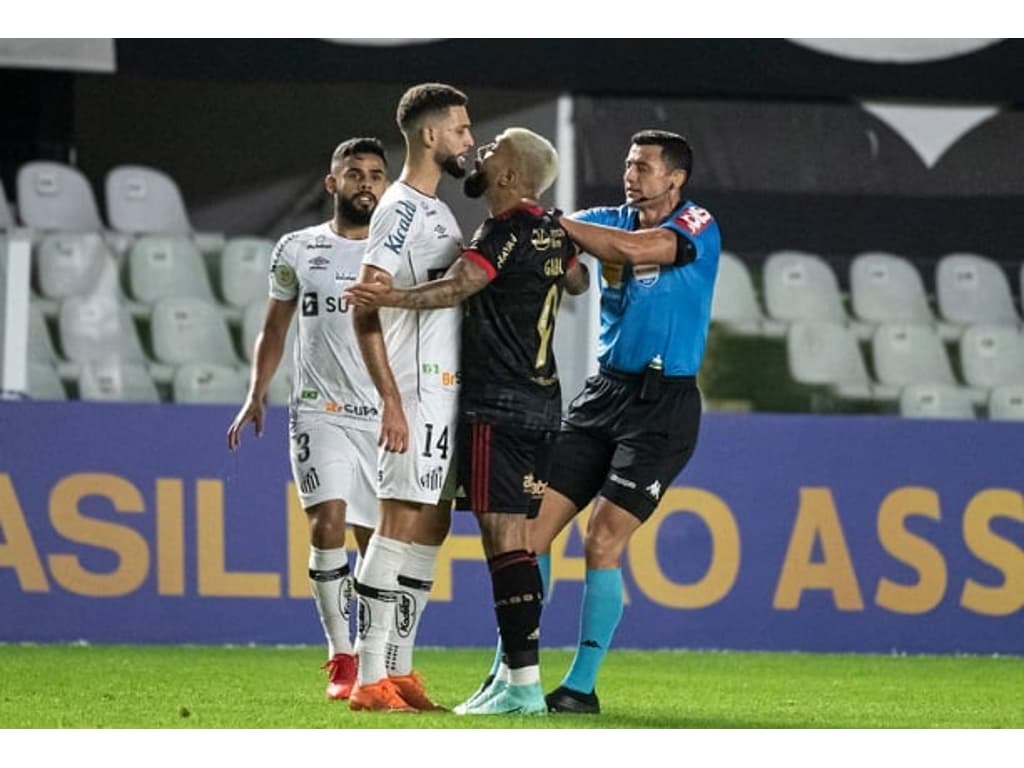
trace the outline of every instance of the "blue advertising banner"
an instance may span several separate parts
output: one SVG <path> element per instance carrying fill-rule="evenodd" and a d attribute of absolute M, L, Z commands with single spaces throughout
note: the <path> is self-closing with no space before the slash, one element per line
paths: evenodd
<path fill-rule="evenodd" d="M 706 414 L 695 458 L 668 491 L 653 518 L 634 535 L 623 563 L 627 604 L 614 644 L 621 648 L 695 648 L 873 652 L 1024 653 L 1024 424 L 926 421 L 879 417 L 835 417 L 747 414 Z M 228 453 L 224 435 L 235 408 L 215 406 L 0 402 L 0 642 L 195 643 L 317 644 L 323 641 L 306 577 L 307 525 L 290 482 L 285 409 L 272 409 L 263 439 L 246 432 L 239 452 Z M 495 635 L 489 580 L 472 515 L 456 512 L 451 536 L 443 549 L 418 642 L 428 646 L 491 646 Z M 584 569 L 580 532 L 586 527 L 586 510 L 553 548 L 553 586 L 542 624 L 544 645 L 574 645 Z"/>

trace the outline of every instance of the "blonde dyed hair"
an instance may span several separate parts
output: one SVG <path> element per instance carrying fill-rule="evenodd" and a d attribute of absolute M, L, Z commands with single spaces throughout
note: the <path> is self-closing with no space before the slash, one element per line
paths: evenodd
<path fill-rule="evenodd" d="M 513 127 L 505 130 L 500 136 L 512 145 L 516 152 L 522 170 L 531 189 L 539 196 L 545 192 L 556 179 L 558 171 L 558 155 L 553 145 L 544 137 L 528 129 L 520 127 Z"/>

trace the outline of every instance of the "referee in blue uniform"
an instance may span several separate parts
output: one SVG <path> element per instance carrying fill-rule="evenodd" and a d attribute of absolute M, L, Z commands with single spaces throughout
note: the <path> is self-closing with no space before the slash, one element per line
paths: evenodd
<path fill-rule="evenodd" d="M 601 710 L 595 690 L 597 674 L 623 612 L 621 558 L 633 532 L 651 516 L 662 496 L 693 454 L 699 430 L 702 400 L 695 381 L 705 348 L 720 250 L 720 231 L 712 214 L 682 194 L 692 169 L 692 151 L 684 137 L 665 131 L 647 129 L 632 136 L 624 173 L 626 205 L 588 209 L 561 219 L 562 226 L 579 247 L 602 261 L 599 369 L 571 404 L 556 444 L 547 487 L 537 519 L 531 522 L 530 540 L 542 569 L 550 569 L 550 543 L 581 509 L 597 496 L 585 541 L 586 576 L 580 618 L 580 634 L 575 657 L 561 685 L 545 697 L 551 712 L 597 713 Z"/>

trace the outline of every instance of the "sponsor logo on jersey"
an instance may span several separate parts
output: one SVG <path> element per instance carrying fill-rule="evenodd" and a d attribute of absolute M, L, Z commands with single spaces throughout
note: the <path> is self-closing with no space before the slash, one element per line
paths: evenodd
<path fill-rule="evenodd" d="M 434 231 L 438 238 L 439 239 L 444 239 L 449 237 L 448 233 L 447 228 L 440 224 L 439 224 L 434 227 Z"/>
<path fill-rule="evenodd" d="M 536 479 L 533 473 L 531 472 L 523 476 L 522 488 L 524 492 L 534 499 L 539 499 L 543 497 L 545 490 L 547 486 L 547 482 Z"/>
<path fill-rule="evenodd" d="M 416 206 L 413 202 L 406 200 L 399 200 L 396 206 L 397 222 L 395 229 L 388 236 L 384 243 L 385 247 L 396 255 L 399 255 L 407 237 L 416 213 Z"/>
<path fill-rule="evenodd" d="M 303 294 L 302 305 L 302 316 L 314 317 L 319 315 L 321 310 L 321 303 L 317 292 L 308 292 Z M 350 307 L 347 300 L 340 296 L 326 296 L 323 301 L 323 311 L 326 314 L 337 313 L 347 313 Z"/>
<path fill-rule="evenodd" d="M 304 400 L 315 400 L 319 398 L 319 393 L 317 390 L 309 389 L 303 389 L 300 394 L 300 398 Z"/>
<path fill-rule="evenodd" d="M 650 287 L 657 283 L 660 275 L 660 265 L 644 265 L 633 267 L 633 275 L 636 282 L 643 287 Z"/>
<path fill-rule="evenodd" d="M 711 214 L 704 209 L 698 206 L 693 206 L 683 211 L 675 220 L 676 223 L 684 228 L 692 235 L 696 235 L 703 231 L 712 220 Z"/>
<path fill-rule="evenodd" d="M 340 413 L 352 416 L 361 417 L 371 417 L 376 418 L 379 414 L 378 410 L 375 406 L 364 404 L 338 403 L 332 400 L 325 401 L 324 410 L 330 413 Z"/>
<path fill-rule="evenodd" d="M 315 239 L 307 243 L 306 250 L 329 249 L 333 246 L 331 244 L 324 235 L 318 235 Z"/>
<path fill-rule="evenodd" d="M 296 275 L 294 270 L 288 264 L 280 263 L 273 266 L 272 273 L 276 284 L 282 288 L 288 289 L 294 287 L 296 283 Z"/>
<path fill-rule="evenodd" d="M 315 468 L 310 468 L 303 476 L 300 486 L 302 492 L 307 494 L 311 493 L 319 487 L 319 479 Z"/>
<path fill-rule="evenodd" d="M 372 614 L 368 603 L 364 597 L 360 596 L 357 599 L 357 630 L 359 639 L 365 639 L 367 633 L 371 626 L 372 620 Z"/>
<path fill-rule="evenodd" d="M 302 315 L 307 317 L 316 316 L 319 314 L 319 304 L 317 292 L 308 292 L 302 295 L 301 310 Z"/>
<path fill-rule="evenodd" d="M 335 282 L 351 282 L 357 280 L 357 275 L 354 273 L 341 272 L 337 271 L 335 273 Z"/>
<path fill-rule="evenodd" d="M 518 236 L 514 232 L 509 234 L 509 238 L 499 252 L 497 260 L 497 267 L 499 270 L 503 268 L 504 264 L 514 249 L 518 241 Z"/>
<path fill-rule="evenodd" d="M 660 481 L 656 480 L 649 485 L 645 489 L 653 499 L 658 500 L 661 494 L 661 486 Z"/>
<path fill-rule="evenodd" d="M 405 591 L 399 591 L 395 605 L 395 627 L 396 631 L 400 637 L 404 638 L 408 637 L 415 625 L 416 615 L 416 605 L 415 601 L 410 593 Z"/>
<path fill-rule="evenodd" d="M 442 369 L 440 365 L 435 363 L 423 363 L 421 366 L 421 372 L 426 375 L 436 375 L 442 386 L 458 386 L 461 382 L 461 372 L 457 371 L 453 372 Z"/>
<path fill-rule="evenodd" d="M 551 277 L 557 277 L 563 275 L 565 272 L 565 266 L 563 260 L 559 257 L 555 257 L 546 259 L 544 266 L 544 275 Z"/>
<path fill-rule="evenodd" d="M 317 255 L 308 260 L 307 264 L 310 270 L 326 270 L 328 265 L 330 264 L 330 259 L 321 255 Z"/>
<path fill-rule="evenodd" d="M 537 227 L 532 229 L 531 238 L 531 243 L 537 251 L 543 252 L 553 248 L 558 250 L 562 247 L 565 236 L 565 232 L 560 228 Z"/>
<path fill-rule="evenodd" d="M 429 490 L 440 490 L 443 484 L 444 477 L 443 467 L 437 466 L 428 472 L 420 476 L 419 481 L 420 487 Z"/>

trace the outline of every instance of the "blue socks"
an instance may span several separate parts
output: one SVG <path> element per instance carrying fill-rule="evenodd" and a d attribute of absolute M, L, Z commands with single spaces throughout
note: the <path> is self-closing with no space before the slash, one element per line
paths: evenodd
<path fill-rule="evenodd" d="M 623 585 L 621 568 L 587 570 L 582 603 L 579 641 L 575 657 L 561 685 L 583 693 L 593 693 L 600 666 L 609 647 L 623 612 Z"/>

